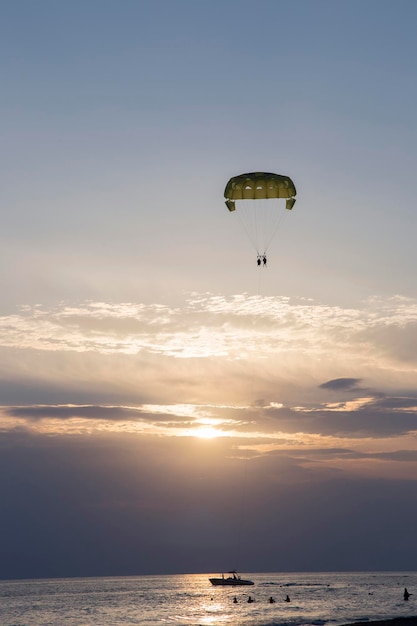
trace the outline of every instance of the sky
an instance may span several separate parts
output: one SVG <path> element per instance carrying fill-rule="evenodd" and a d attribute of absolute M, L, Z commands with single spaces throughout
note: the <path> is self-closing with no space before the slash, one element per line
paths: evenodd
<path fill-rule="evenodd" d="M 0 575 L 1 579 L 215 572 L 413 570 L 417 561 L 417 327 L 415 174 L 417 167 L 416 3 L 412 0 L 174 0 L 75 0 L 68 2 L 0 0 L 0 165 Z M 225 208 L 223 193 L 229 177 L 256 170 L 291 176 L 297 189 L 297 203 L 282 221 L 268 251 L 268 266 L 257 268 L 255 251 L 236 214 Z"/>

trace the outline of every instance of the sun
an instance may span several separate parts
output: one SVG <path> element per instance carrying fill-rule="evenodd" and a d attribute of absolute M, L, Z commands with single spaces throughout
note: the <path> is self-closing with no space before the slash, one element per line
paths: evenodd
<path fill-rule="evenodd" d="M 194 433 L 198 438 L 207 439 L 213 439 L 219 436 L 219 432 L 214 428 L 210 426 L 202 426 L 195 430 Z"/>

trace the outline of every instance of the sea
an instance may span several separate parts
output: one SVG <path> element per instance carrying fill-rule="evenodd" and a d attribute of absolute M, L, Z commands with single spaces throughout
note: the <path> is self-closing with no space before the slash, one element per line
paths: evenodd
<path fill-rule="evenodd" d="M 358 621 L 417 616 L 417 572 L 305 573 L 245 573 L 241 575 L 254 581 L 254 587 L 212 587 L 209 578 L 220 574 L 155 575 L 149 576 L 22 580 L 0 581 L 0 626 L 7 626 L 184 626 L 338 626 Z M 412 594 L 407 602 L 403 600 L 404 587 Z M 248 604 L 249 595 L 254 600 Z M 271 596 L 276 602 L 269 603 Z M 285 601 L 287 594 L 291 601 Z"/>

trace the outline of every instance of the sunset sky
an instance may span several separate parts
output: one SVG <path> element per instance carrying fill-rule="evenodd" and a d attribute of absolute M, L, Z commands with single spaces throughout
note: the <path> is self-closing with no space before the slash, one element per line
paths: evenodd
<path fill-rule="evenodd" d="M 240 571 L 359 570 L 415 570 L 417 561 L 417 218 L 415 186 L 417 167 L 416 0 L 75 0 L 0 0 L 1 134 L 0 241 L 0 578 Z M 268 251 L 268 268 L 256 267 L 256 254 L 237 217 L 224 206 L 223 188 L 231 176 L 250 171 L 270 171 L 291 176 L 297 188 L 297 203 L 286 215 Z"/>

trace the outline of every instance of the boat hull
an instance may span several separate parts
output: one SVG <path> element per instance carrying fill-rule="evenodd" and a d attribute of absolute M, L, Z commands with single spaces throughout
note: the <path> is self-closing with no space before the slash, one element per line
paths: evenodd
<path fill-rule="evenodd" d="M 228 577 L 230 578 L 211 578 L 209 579 L 212 585 L 217 586 L 247 586 L 254 585 L 254 582 L 250 580 Z"/>

